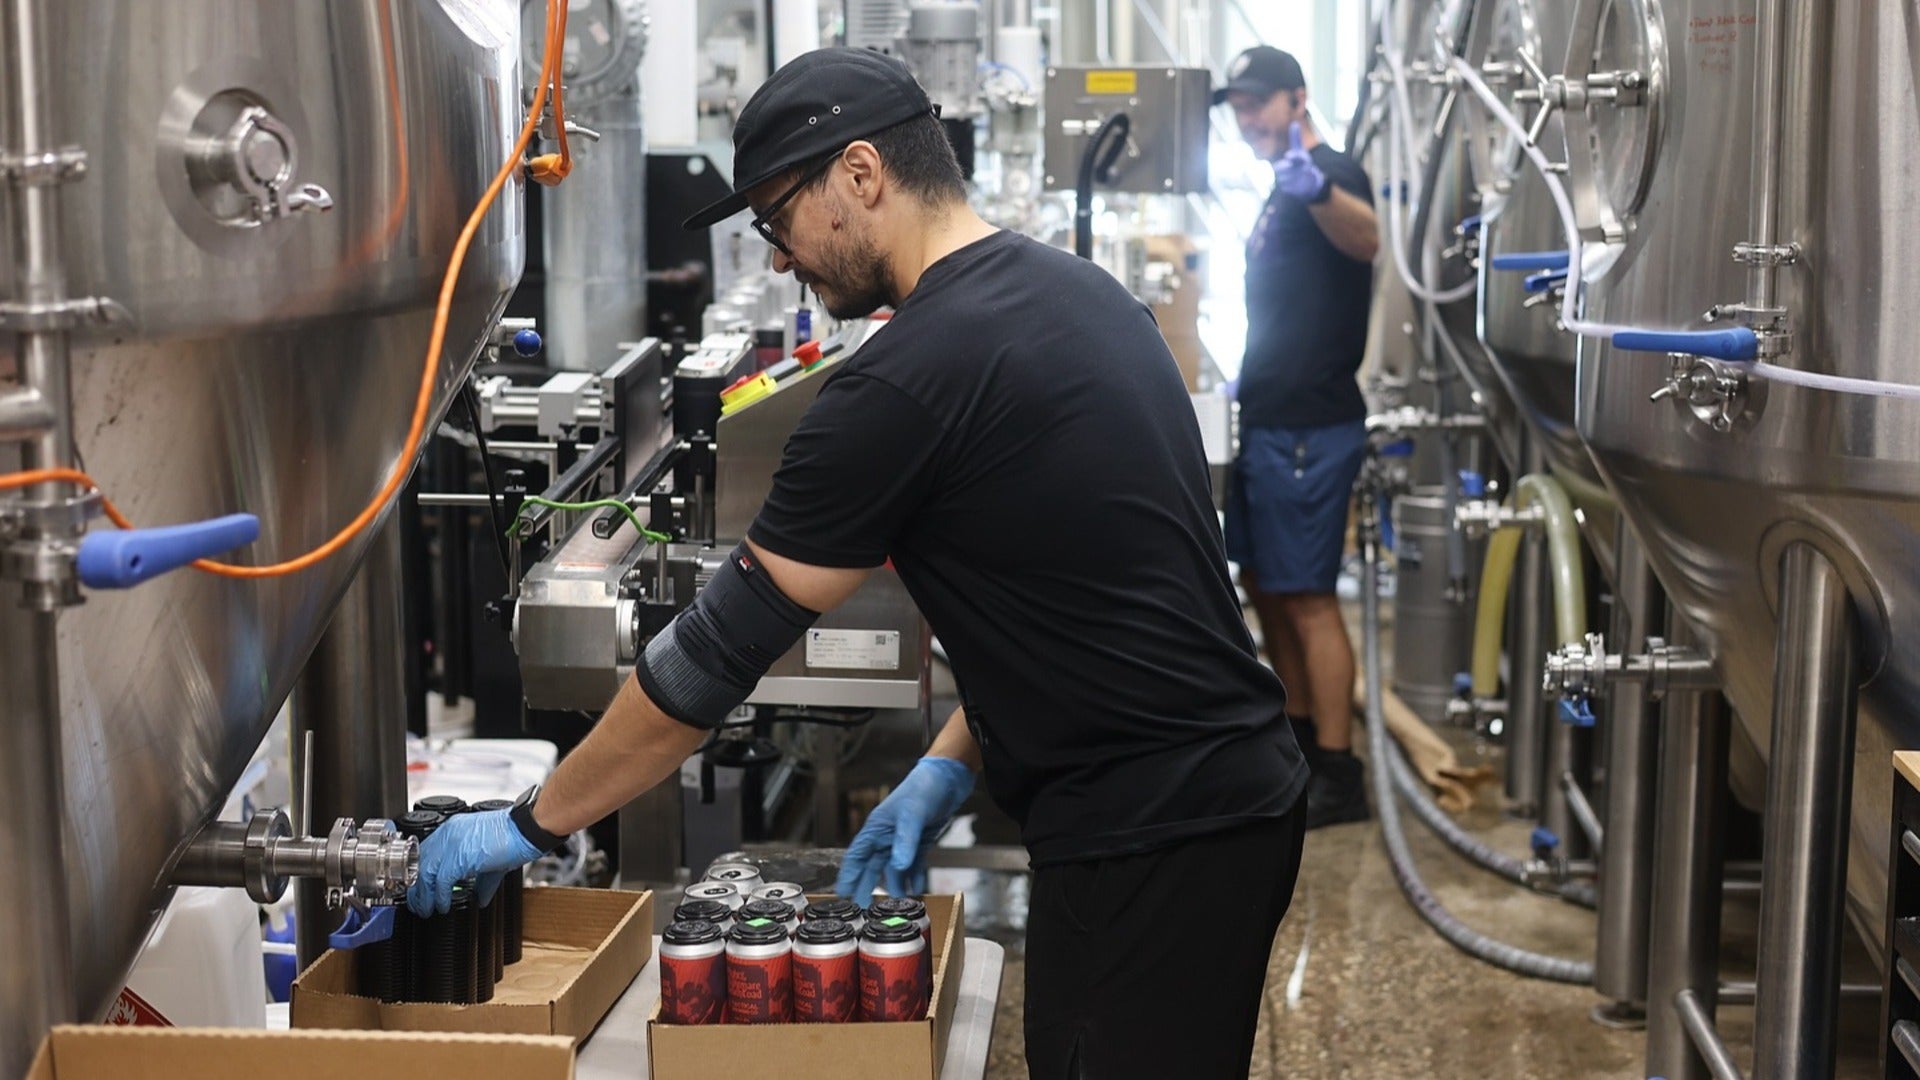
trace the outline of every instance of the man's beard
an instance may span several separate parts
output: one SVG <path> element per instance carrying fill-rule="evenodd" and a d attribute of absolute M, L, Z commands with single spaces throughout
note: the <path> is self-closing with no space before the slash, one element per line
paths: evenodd
<path fill-rule="evenodd" d="M 822 254 L 811 267 L 804 267 L 804 277 L 833 318 L 841 320 L 864 318 L 880 308 L 894 303 L 890 274 L 885 257 L 868 233 L 853 235 L 851 229 L 843 230 L 843 242 Z"/>

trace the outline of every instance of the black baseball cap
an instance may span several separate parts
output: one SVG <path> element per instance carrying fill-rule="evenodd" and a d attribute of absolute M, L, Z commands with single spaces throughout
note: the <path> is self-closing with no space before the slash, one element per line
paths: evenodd
<path fill-rule="evenodd" d="M 853 142 L 921 116 L 938 113 L 903 61 L 869 49 L 834 46 L 805 53 L 779 69 L 755 92 L 741 112 L 733 132 L 735 192 L 687 218 L 682 227 L 689 230 L 706 228 L 747 208 L 747 191 L 805 162 L 839 150 Z"/>
<path fill-rule="evenodd" d="M 1212 104 L 1223 104 L 1231 91 L 1244 91 L 1266 98 L 1280 91 L 1304 88 L 1307 82 L 1298 62 L 1290 53 L 1265 45 L 1248 49 L 1238 55 L 1227 68 L 1228 83 L 1212 92 Z"/>

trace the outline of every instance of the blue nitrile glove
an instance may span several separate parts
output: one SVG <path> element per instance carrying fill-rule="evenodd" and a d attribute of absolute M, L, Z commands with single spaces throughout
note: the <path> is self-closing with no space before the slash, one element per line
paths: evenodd
<path fill-rule="evenodd" d="M 502 809 L 458 814 L 448 819 L 421 844 L 417 880 L 408 892 L 408 905 L 414 914 L 423 918 L 450 910 L 453 886 L 462 880 L 477 877 L 481 903 L 488 902 L 507 872 L 540 858 L 543 852 L 526 838 L 510 818 L 511 811 Z"/>
<path fill-rule="evenodd" d="M 922 757 L 908 775 L 873 811 L 849 847 L 834 891 L 866 907 L 884 871 L 886 889 L 893 896 L 922 895 L 926 886 L 925 853 L 974 788 L 974 774 L 963 762 L 945 757 Z"/>
<path fill-rule="evenodd" d="M 1309 151 L 1303 147 L 1300 125 L 1297 121 L 1289 125 L 1289 150 L 1274 164 L 1275 187 L 1284 194 L 1309 203 L 1318 202 L 1327 188 L 1328 180 L 1322 170 L 1315 164 Z"/>

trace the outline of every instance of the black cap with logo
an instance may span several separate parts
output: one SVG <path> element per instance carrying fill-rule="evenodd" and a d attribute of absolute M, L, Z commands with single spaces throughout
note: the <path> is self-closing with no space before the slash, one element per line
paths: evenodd
<path fill-rule="evenodd" d="M 903 61 L 866 49 L 835 47 L 806 52 L 779 69 L 755 92 L 741 112 L 733 132 L 735 192 L 691 216 L 682 226 L 690 230 L 705 228 L 747 208 L 747 191 L 787 170 L 922 115 L 938 115 L 934 107 Z"/>
<path fill-rule="evenodd" d="M 1287 52 L 1265 45 L 1252 47 L 1238 55 L 1227 68 L 1228 83 L 1213 92 L 1212 99 L 1214 105 L 1224 104 L 1230 92 L 1242 91 L 1266 98 L 1280 91 L 1304 88 L 1307 84 L 1297 59 Z"/>

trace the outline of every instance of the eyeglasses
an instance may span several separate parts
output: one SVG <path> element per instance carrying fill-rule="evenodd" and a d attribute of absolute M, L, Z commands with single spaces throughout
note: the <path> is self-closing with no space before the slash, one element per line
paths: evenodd
<path fill-rule="evenodd" d="M 751 226 L 764 240 L 789 259 L 794 259 L 793 251 L 776 235 L 773 223 L 792 199 L 826 172 L 843 153 L 844 149 L 827 157 L 812 168 L 784 193 L 751 221 Z"/>

